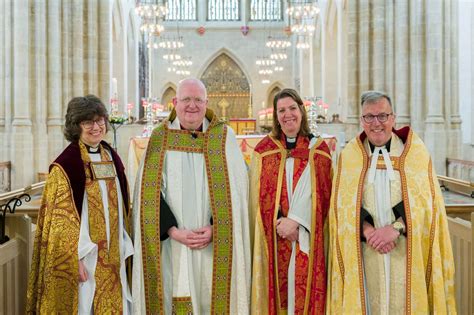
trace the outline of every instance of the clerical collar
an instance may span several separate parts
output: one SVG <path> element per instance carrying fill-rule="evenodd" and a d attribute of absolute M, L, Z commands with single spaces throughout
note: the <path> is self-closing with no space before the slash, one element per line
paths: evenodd
<path fill-rule="evenodd" d="M 289 149 L 294 149 L 296 147 L 297 137 L 298 136 L 294 137 L 291 137 L 285 136 L 286 148 Z"/>
<path fill-rule="evenodd" d="M 387 151 L 390 152 L 391 141 L 391 137 L 386 144 L 383 146 L 385 146 Z M 373 153 L 376 146 L 374 145 L 369 141 L 369 145 L 370 147 L 371 153 Z"/>
<path fill-rule="evenodd" d="M 193 132 L 202 132 L 203 130 L 203 124 L 202 124 L 197 128 L 193 130 L 194 129 L 187 129 L 184 127 L 183 126 L 181 123 L 180 126 L 181 130 L 187 130 Z"/>
<path fill-rule="evenodd" d="M 98 144 L 97 147 L 92 147 L 84 143 L 85 146 L 88 152 L 88 153 L 93 154 L 100 154 L 100 147 Z"/>

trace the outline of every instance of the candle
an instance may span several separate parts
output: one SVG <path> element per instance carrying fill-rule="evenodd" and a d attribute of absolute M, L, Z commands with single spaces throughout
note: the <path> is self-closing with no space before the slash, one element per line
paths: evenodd
<path fill-rule="evenodd" d="M 116 97 L 117 95 L 117 80 L 116 78 L 112 78 L 112 93 L 113 97 Z"/>

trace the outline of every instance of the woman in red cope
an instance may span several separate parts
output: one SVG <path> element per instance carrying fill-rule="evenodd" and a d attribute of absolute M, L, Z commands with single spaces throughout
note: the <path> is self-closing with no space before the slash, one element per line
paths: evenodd
<path fill-rule="evenodd" d="M 251 186 L 256 188 L 251 193 L 252 220 L 255 224 L 251 314 L 324 314 L 326 295 L 326 274 L 324 242 L 324 228 L 329 207 L 331 188 L 331 158 L 328 146 L 321 138 L 311 134 L 302 100 L 294 89 L 284 89 L 275 96 L 273 103 L 273 131 L 255 147 L 251 168 Z"/>

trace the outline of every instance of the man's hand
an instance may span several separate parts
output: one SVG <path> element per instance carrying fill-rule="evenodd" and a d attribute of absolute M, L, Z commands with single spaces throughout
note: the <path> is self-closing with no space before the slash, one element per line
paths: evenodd
<path fill-rule="evenodd" d="M 367 243 L 375 250 L 382 254 L 389 253 L 396 245 L 395 241 L 399 236 L 399 232 L 394 229 L 391 225 L 387 225 L 383 227 L 376 229 L 366 237 Z"/>
<path fill-rule="evenodd" d="M 278 219 L 276 223 L 276 228 L 277 234 L 281 237 L 290 241 L 294 241 L 298 240 L 298 233 L 299 223 L 293 220 L 286 217 L 285 217 Z"/>
<path fill-rule="evenodd" d="M 168 235 L 174 240 L 192 249 L 201 249 L 206 247 L 212 240 L 212 226 L 209 225 L 205 227 L 193 230 L 183 229 L 179 229 L 173 226 L 168 231 Z"/>
<path fill-rule="evenodd" d="M 79 282 L 84 282 L 88 280 L 88 276 L 86 268 L 83 263 L 82 260 L 79 260 L 78 264 L 79 266 Z"/>

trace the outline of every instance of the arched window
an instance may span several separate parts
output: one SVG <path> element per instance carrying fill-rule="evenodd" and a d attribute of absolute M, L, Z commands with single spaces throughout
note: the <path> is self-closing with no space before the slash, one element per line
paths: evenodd
<path fill-rule="evenodd" d="M 273 107 L 273 102 L 275 95 L 281 91 L 281 89 L 277 86 L 275 86 L 270 92 L 268 95 L 267 104 L 267 106 L 265 107 L 269 108 Z"/>
<path fill-rule="evenodd" d="M 165 19 L 169 21 L 197 21 L 197 13 L 196 0 L 166 0 L 166 4 L 168 11 Z"/>
<path fill-rule="evenodd" d="M 208 21 L 240 21 L 240 0 L 208 0 Z"/>
<path fill-rule="evenodd" d="M 265 0 L 252 0 L 250 7 L 250 20 L 257 21 L 283 21 L 282 6 L 282 0 L 275 0 L 271 1 Z"/>

